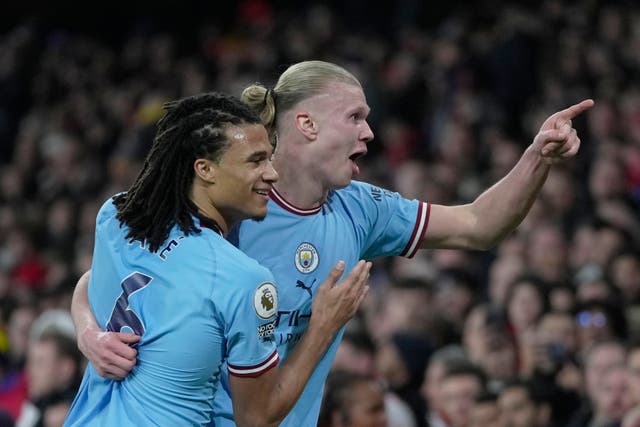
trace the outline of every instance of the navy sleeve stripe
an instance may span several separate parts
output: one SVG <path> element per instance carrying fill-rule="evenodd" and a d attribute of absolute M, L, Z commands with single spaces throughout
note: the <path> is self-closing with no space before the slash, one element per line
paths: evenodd
<path fill-rule="evenodd" d="M 400 255 L 408 258 L 412 258 L 420 247 L 428 226 L 431 205 L 427 203 L 421 202 L 419 206 L 415 225 L 411 236 L 407 245 Z"/>
<path fill-rule="evenodd" d="M 240 377 L 256 377 L 261 375 L 272 368 L 278 364 L 279 360 L 279 356 L 276 350 L 264 361 L 257 365 L 251 366 L 236 366 L 228 363 L 228 369 L 229 373 L 235 376 Z"/>

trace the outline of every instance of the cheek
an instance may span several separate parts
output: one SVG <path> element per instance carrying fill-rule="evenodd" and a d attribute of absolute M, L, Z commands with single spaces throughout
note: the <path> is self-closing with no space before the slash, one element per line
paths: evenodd
<path fill-rule="evenodd" d="M 328 145 L 318 153 L 316 158 L 320 161 L 316 163 L 321 166 L 325 165 L 329 168 L 335 167 L 333 165 L 337 164 L 340 157 L 340 150 L 339 146 L 335 145 Z"/>
<path fill-rule="evenodd" d="M 328 153 L 345 152 L 350 150 L 353 143 L 357 138 L 357 132 L 354 132 L 353 129 L 347 128 L 343 126 L 334 126 L 330 134 L 328 134 L 325 140 L 326 144 L 325 147 Z"/>

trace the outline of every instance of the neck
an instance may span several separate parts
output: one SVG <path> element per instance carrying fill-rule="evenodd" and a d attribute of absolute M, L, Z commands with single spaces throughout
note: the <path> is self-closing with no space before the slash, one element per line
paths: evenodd
<path fill-rule="evenodd" d="M 206 195 L 206 193 L 201 187 L 194 185 L 191 192 L 191 201 L 196 207 L 199 214 L 212 220 L 218 224 L 223 235 L 226 236 L 230 227 L 234 225 L 232 219 L 222 214 L 213 204 Z"/>
<path fill-rule="evenodd" d="M 323 187 L 322 183 L 314 179 L 309 173 L 305 165 L 299 162 L 282 162 L 274 161 L 274 166 L 278 172 L 279 177 L 278 181 L 274 186 L 281 195 L 290 203 L 298 208 L 307 209 L 316 208 L 324 203 L 328 195 L 329 189 Z"/>
<path fill-rule="evenodd" d="M 218 225 L 223 236 L 226 237 L 228 233 L 229 228 L 233 225 L 230 221 L 226 220 L 224 216 L 213 206 L 205 206 L 201 207 L 194 201 L 198 209 L 198 213 L 203 216 L 214 221 Z"/>

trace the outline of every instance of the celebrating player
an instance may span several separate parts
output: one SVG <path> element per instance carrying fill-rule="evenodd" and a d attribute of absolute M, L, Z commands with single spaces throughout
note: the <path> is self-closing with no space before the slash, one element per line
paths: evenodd
<path fill-rule="evenodd" d="M 102 328 L 119 333 L 126 330 L 140 337 L 137 346 L 138 363 L 133 373 L 121 381 L 101 377 L 93 365 L 89 365 L 64 425 L 69 426 L 113 425 L 126 426 L 163 425 L 207 425 L 212 421 L 213 397 L 222 376 L 234 392 L 233 405 L 238 425 L 276 426 L 295 403 L 312 371 L 336 333 L 353 314 L 364 297 L 370 264 L 361 260 L 339 286 L 334 286 L 344 271 L 344 262 L 332 269 L 318 291 L 308 329 L 297 350 L 279 367 L 274 332 L 278 309 L 278 293 L 271 273 L 224 239 L 230 227 L 247 218 L 260 219 L 266 216 L 268 195 L 278 177 L 271 163 L 272 149 L 264 126 L 252 110 L 235 98 L 211 92 L 169 103 L 143 168 L 130 190 L 106 201 L 98 213 L 89 292 L 90 305 Z"/>

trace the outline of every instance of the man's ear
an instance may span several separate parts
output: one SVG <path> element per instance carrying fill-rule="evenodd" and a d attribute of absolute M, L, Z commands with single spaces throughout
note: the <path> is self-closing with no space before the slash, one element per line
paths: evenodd
<path fill-rule="evenodd" d="M 215 183 L 215 179 L 217 167 L 216 163 L 208 159 L 202 158 L 197 158 L 194 163 L 194 169 L 196 176 L 206 182 L 211 184 Z"/>
<path fill-rule="evenodd" d="M 318 131 L 317 123 L 313 119 L 309 112 L 300 112 L 295 115 L 295 123 L 296 127 L 307 139 L 312 140 L 316 140 Z"/>

